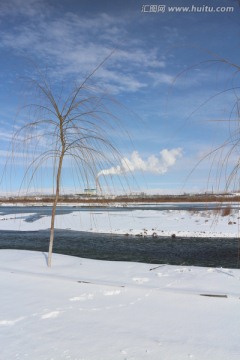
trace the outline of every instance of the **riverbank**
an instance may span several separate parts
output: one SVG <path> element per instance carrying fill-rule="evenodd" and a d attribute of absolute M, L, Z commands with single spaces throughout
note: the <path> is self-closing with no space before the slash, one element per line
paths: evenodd
<path fill-rule="evenodd" d="M 228 237 L 235 238 L 239 236 L 239 213 L 238 204 L 231 208 L 227 206 L 220 208 L 207 208 L 204 210 L 200 210 L 193 207 L 187 210 L 183 210 L 183 204 L 173 204 L 172 202 L 171 207 L 165 208 L 161 205 L 159 207 L 137 208 L 133 206 L 128 208 L 122 207 L 108 207 L 104 208 L 98 207 L 84 208 L 66 207 L 66 211 L 60 206 L 55 221 L 55 228 L 58 229 L 100 233 L 130 235 L 146 237 L 156 237 L 160 236 L 171 237 L 204 237 L 209 238 L 213 237 L 228 238 Z M 50 228 L 50 211 L 46 212 L 42 209 L 31 207 L 10 207 L 6 208 L 2 207 L 0 210 L 0 230 L 31 231 L 45 230 Z"/>
<path fill-rule="evenodd" d="M 122 206 L 145 204 L 162 204 L 171 202 L 174 203 L 210 203 L 212 202 L 221 204 L 225 202 L 230 204 L 234 202 L 240 203 L 240 193 L 205 193 L 187 194 L 169 195 L 165 194 L 161 195 L 158 194 L 152 195 L 142 193 L 138 194 L 112 195 L 90 195 L 82 193 L 84 194 L 60 195 L 58 202 L 59 205 L 67 206 L 69 204 L 79 206 L 89 205 L 92 206 L 118 206 L 119 204 Z M 54 201 L 53 195 L 45 195 L 37 194 L 39 195 L 9 196 L 0 196 L 0 206 L 21 206 L 21 204 L 24 206 L 51 206 Z"/>

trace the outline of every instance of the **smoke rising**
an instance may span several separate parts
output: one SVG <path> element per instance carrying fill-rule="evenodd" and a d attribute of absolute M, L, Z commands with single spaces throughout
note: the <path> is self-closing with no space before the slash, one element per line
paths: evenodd
<path fill-rule="evenodd" d="M 169 168 L 175 164 L 177 159 L 182 156 L 182 148 L 175 148 L 170 150 L 164 149 L 161 151 L 159 156 L 151 155 L 145 160 L 142 159 L 137 151 L 135 151 L 131 154 L 130 158 L 124 157 L 126 158 L 121 159 L 121 164 L 115 167 L 103 170 L 98 173 L 98 177 L 102 175 L 118 175 L 125 174 L 129 172 L 140 171 L 149 172 L 157 174 L 163 174 L 167 172 Z"/>

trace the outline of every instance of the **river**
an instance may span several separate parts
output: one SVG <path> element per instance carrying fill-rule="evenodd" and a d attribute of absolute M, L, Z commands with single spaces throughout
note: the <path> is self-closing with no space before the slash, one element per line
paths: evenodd
<path fill-rule="evenodd" d="M 239 239 L 207 238 L 180 238 L 158 237 L 156 238 L 92 233 L 67 230 L 55 230 L 54 252 L 81 257 L 104 260 L 144 262 L 158 264 L 192 265 L 199 266 L 233 268 L 238 268 L 240 264 L 239 259 L 239 249 L 240 243 Z M 39 231 L 20 231 L 2 230 L 0 233 L 0 249 L 19 249 L 41 251 L 48 251 L 49 230 Z M 44 215 L 50 215 L 51 211 L 51 207 L 0 207 L 1 216 L 6 215 L 20 213 L 34 213 L 28 221 L 34 221 L 38 218 Z M 69 213 L 73 211 L 88 211 L 88 208 L 76 207 L 59 207 L 57 211 L 62 214 Z M 162 206 L 156 206 L 159 211 L 167 208 L 172 209 L 174 205 L 169 204 Z M 101 208 L 101 211 L 115 211 L 115 208 Z M 183 208 L 183 206 L 177 204 L 177 209 Z M 146 210 L 146 206 L 136 208 L 140 208 Z M 189 206 L 193 207 L 193 203 L 185 206 Z M 128 208 L 130 211 L 136 207 Z M 202 209 L 203 204 L 198 206 Z M 149 206 L 150 210 L 155 207 Z M 176 203 L 173 208 L 176 209 Z"/>

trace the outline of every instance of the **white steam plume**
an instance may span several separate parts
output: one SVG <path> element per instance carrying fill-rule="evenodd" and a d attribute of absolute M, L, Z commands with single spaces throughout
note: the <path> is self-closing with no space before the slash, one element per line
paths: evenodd
<path fill-rule="evenodd" d="M 170 150 L 164 149 L 161 151 L 159 156 L 151 155 L 145 160 L 142 159 L 137 151 L 133 152 L 129 159 L 125 157 L 125 158 L 121 159 L 121 164 L 115 167 L 103 170 L 98 173 L 98 177 L 102 175 L 119 175 L 124 174 L 129 172 L 140 171 L 149 172 L 159 174 L 163 174 L 167 172 L 169 168 L 175 164 L 176 160 L 182 156 L 182 148 L 175 148 Z"/>

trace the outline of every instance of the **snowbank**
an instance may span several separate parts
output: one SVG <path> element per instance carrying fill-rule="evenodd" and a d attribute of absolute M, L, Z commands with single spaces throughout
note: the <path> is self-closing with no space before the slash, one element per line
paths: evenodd
<path fill-rule="evenodd" d="M 143 359 L 158 360 L 180 360 L 185 359 L 238 360 L 240 355 L 239 329 L 240 307 L 239 290 L 240 270 L 204 268 L 117 262 L 105 262 L 53 254 L 53 268 L 49 269 L 46 265 L 46 254 L 38 252 L 7 250 L 0 250 L 0 282 L 1 290 L 0 305 L 1 359 L 8 360 L 18 359 L 51 360 L 139 360 Z"/>
<path fill-rule="evenodd" d="M 56 218 L 55 227 L 59 229 L 69 229 L 78 231 L 134 235 L 145 236 L 172 236 L 172 235 L 188 237 L 238 237 L 239 231 L 239 210 L 233 210 L 232 213 L 226 216 L 217 215 L 213 210 L 203 211 L 173 210 L 158 210 L 116 209 L 109 211 L 100 208 L 93 210 L 72 211 L 72 213 L 57 215 Z M 0 215 L 0 230 L 8 230 L 27 231 L 48 229 L 50 226 L 50 216 L 37 216 L 33 213 L 21 214 Z"/>

